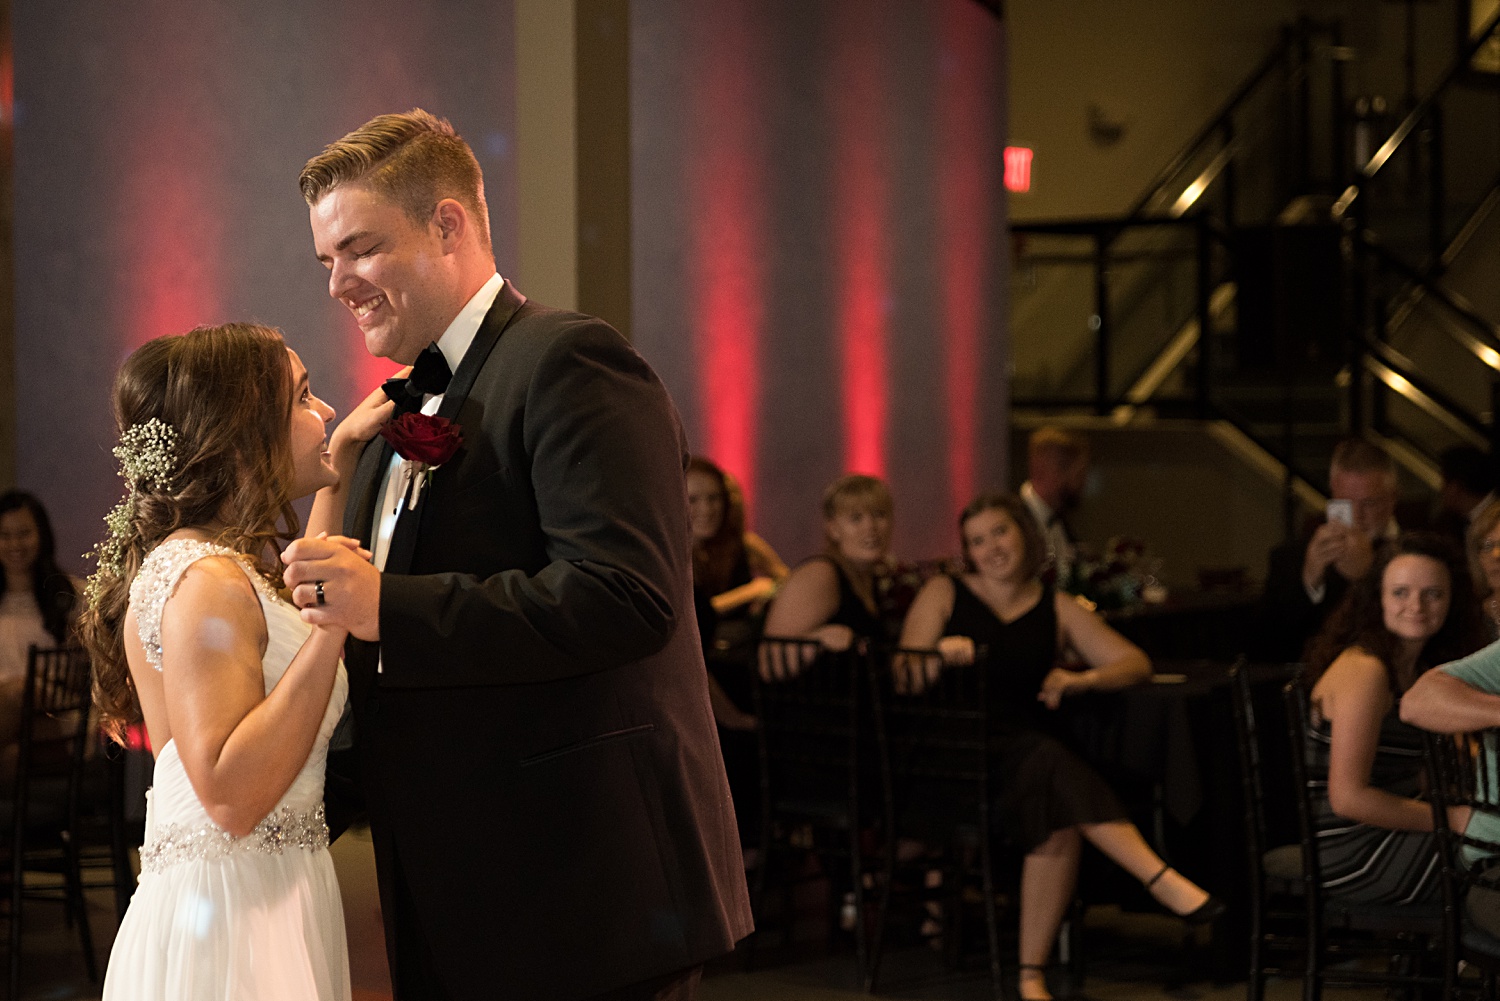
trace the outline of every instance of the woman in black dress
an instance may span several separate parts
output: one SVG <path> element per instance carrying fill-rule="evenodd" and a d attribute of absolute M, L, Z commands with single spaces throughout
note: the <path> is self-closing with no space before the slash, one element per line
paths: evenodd
<path fill-rule="evenodd" d="M 685 475 L 692 543 L 695 612 L 708 673 L 711 706 L 717 725 L 721 751 L 743 843 L 754 844 L 757 839 L 756 822 L 759 817 L 759 768 L 754 732 L 758 721 L 749 710 L 759 615 L 789 570 L 768 543 L 747 529 L 743 499 L 737 485 L 719 466 L 704 457 L 690 457 Z"/>
<path fill-rule="evenodd" d="M 752 658 L 756 619 L 790 571 L 769 544 L 746 528 L 744 504 L 738 487 L 722 469 L 705 457 L 691 456 L 685 477 L 693 542 L 693 571 L 695 611 L 709 672 L 714 715 L 721 729 L 752 731 L 756 720 L 742 708 L 749 705 L 749 668 Z"/>
<path fill-rule="evenodd" d="M 974 666 L 977 646 L 991 652 L 983 664 L 995 727 L 992 745 L 1000 783 L 995 812 L 1004 832 L 1026 852 L 1020 888 L 1020 997 L 1026 1001 L 1049 998 L 1044 973 L 1063 915 L 1071 899 L 1084 838 L 1140 881 L 1160 904 L 1192 923 L 1205 923 L 1221 915 L 1224 905 L 1164 863 L 1129 820 L 1123 806 L 1097 773 L 1069 748 L 1056 724 L 1054 711 L 1070 693 L 1120 689 L 1148 680 L 1152 672 L 1145 654 L 1068 595 L 1055 592 L 1037 578 L 1045 551 L 1040 531 L 1021 500 L 1010 494 L 983 494 L 964 509 L 959 523 L 968 573 L 933 578 L 920 591 L 905 621 L 900 645 L 913 649 L 938 649 L 944 670 Z M 1088 667 L 1078 670 L 1058 666 L 1061 652 L 1072 649 Z M 906 687 L 920 690 L 931 678 L 907 676 Z"/>
<path fill-rule="evenodd" d="M 879 600 L 880 580 L 888 573 L 894 504 L 886 484 L 874 477 L 852 474 L 835 481 L 825 492 L 823 506 L 826 551 L 802 562 L 790 574 L 766 616 L 766 636 L 817 640 L 825 649 L 837 652 L 847 650 L 858 640 L 886 640 L 888 633 Z M 762 673 L 784 669 L 780 661 L 762 664 Z"/>

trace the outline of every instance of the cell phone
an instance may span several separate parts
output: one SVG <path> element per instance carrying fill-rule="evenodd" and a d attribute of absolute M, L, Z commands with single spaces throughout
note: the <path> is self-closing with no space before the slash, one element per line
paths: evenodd
<path fill-rule="evenodd" d="M 1353 501 L 1346 499 L 1332 499 L 1327 503 L 1326 516 L 1328 522 L 1340 524 L 1349 528 L 1353 528 L 1354 522 Z"/>

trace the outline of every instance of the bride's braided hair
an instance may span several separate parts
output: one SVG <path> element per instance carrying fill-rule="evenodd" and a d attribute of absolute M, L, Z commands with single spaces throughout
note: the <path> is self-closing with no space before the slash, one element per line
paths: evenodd
<path fill-rule="evenodd" d="M 292 463 L 289 441 L 292 384 L 289 355 L 279 332 L 262 326 L 236 323 L 153 339 L 132 353 L 120 370 L 114 386 L 114 414 L 123 439 L 130 442 L 132 429 L 164 426 L 171 431 L 171 470 L 144 475 L 126 461 L 127 501 L 113 513 L 104 546 L 109 553 L 90 582 L 90 601 L 80 621 L 80 635 L 93 660 L 95 701 L 107 730 L 119 740 L 126 726 L 142 718 L 126 660 L 123 633 L 130 586 L 147 553 L 179 528 L 223 524 L 214 541 L 246 555 L 266 578 L 280 586 L 279 541 L 296 535 L 299 522 L 290 502 Z"/>

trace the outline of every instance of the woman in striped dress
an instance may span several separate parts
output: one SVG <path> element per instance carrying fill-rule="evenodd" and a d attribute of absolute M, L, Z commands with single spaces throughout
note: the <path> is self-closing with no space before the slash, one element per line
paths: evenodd
<path fill-rule="evenodd" d="M 1448 540 L 1430 533 L 1406 533 L 1379 552 L 1370 572 L 1357 582 L 1310 646 L 1308 660 L 1316 681 L 1311 693 L 1307 751 L 1310 775 L 1327 783 L 1314 812 L 1324 890 L 1343 901 L 1390 906 L 1435 900 L 1440 892 L 1430 806 L 1419 798 L 1422 765 L 1420 733 L 1398 720 L 1399 697 L 1431 666 L 1461 657 L 1482 646 L 1485 636 L 1464 561 Z"/>

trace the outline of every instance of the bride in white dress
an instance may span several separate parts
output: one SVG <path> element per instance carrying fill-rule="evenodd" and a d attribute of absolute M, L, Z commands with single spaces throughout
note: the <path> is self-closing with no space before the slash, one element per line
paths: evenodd
<path fill-rule="evenodd" d="M 103 993 L 105 1001 L 346 1000 L 351 994 L 344 921 L 322 806 L 326 748 L 346 697 L 341 630 L 308 626 L 280 595 L 276 541 L 297 530 L 290 501 L 336 483 L 325 434 L 333 410 L 312 395 L 302 363 L 274 330 L 235 323 L 148 342 L 126 361 L 115 384 L 115 413 L 123 434 L 118 454 L 129 493 L 109 519 L 83 627 L 95 664 L 96 701 L 115 730 L 142 719 L 157 757 L 141 857 L 142 876 L 113 946 Z"/>

